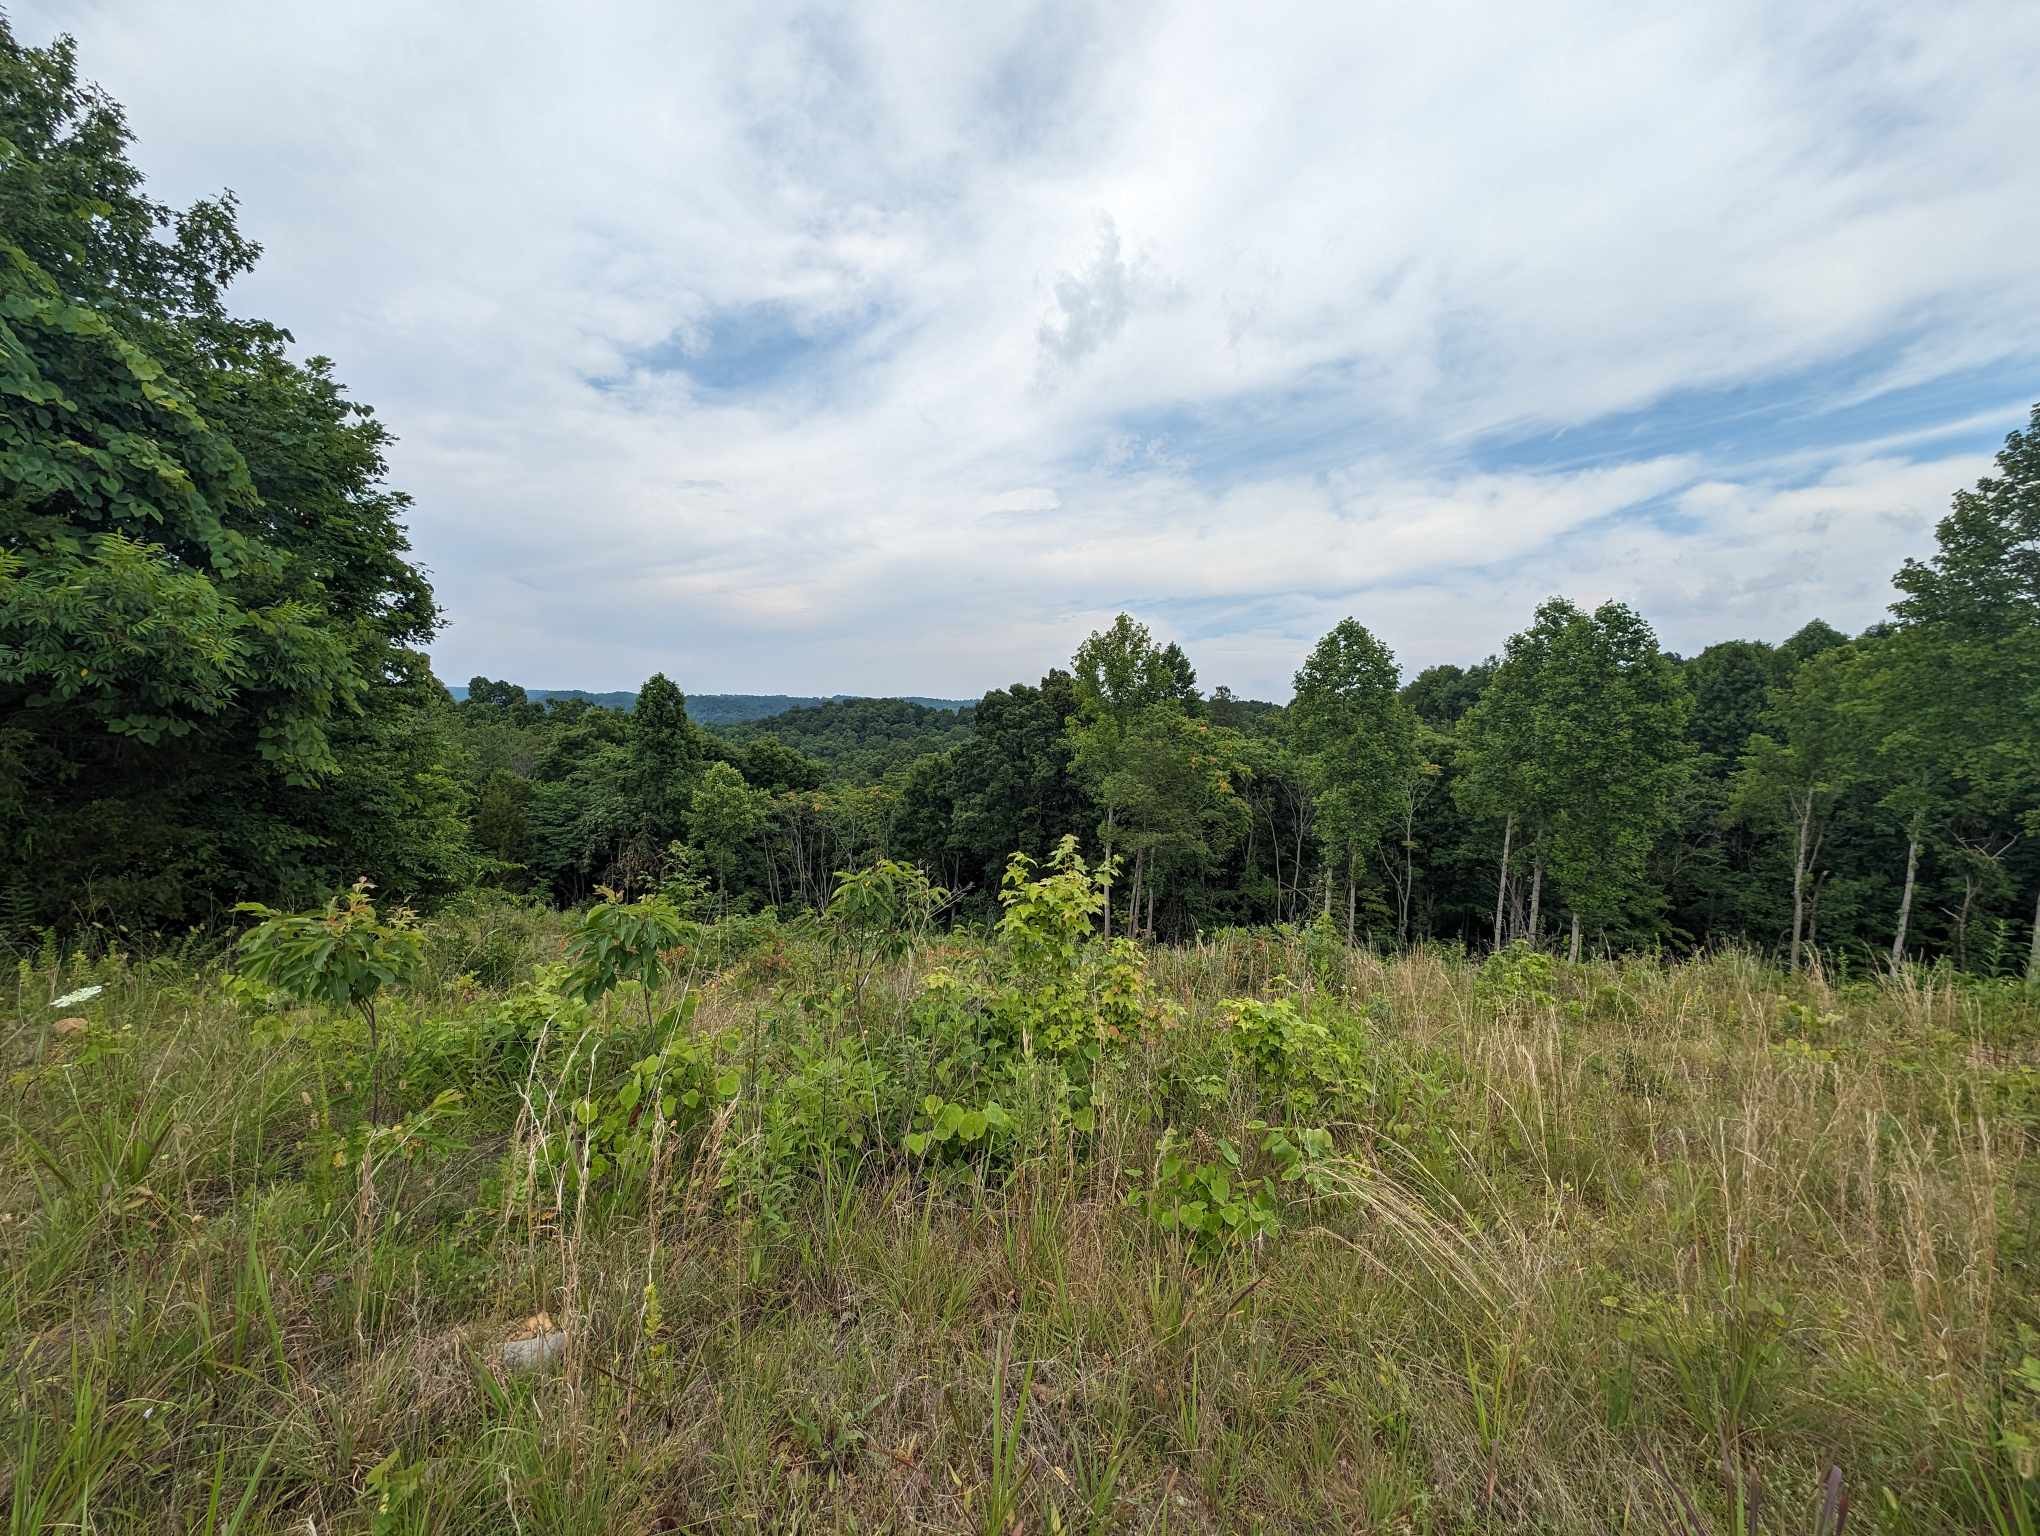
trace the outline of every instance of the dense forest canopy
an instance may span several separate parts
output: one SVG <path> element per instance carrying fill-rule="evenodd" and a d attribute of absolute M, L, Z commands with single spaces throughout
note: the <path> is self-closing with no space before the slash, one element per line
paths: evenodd
<path fill-rule="evenodd" d="M 1681 659 L 1625 604 L 1543 603 L 1498 656 L 1403 676 L 1394 654 L 1357 617 L 1343 620 L 1299 660 L 1288 705 L 1202 690 L 1192 658 L 1127 614 L 1082 642 L 1068 664 L 976 700 L 816 699 L 761 719 L 754 699 L 703 711 L 661 674 L 628 699 L 539 693 L 477 677 L 457 700 L 430 675 L 423 649 L 444 621 L 401 524 L 408 499 L 385 481 L 386 428 L 277 323 L 235 315 L 226 293 L 257 259 L 229 194 L 176 210 L 145 195 L 119 106 L 80 80 L 69 43 L 24 49 L 0 21 L 0 922 L 11 936 L 108 924 L 153 931 L 207 923 L 236 899 L 303 905 L 360 877 L 419 906 L 480 882 L 560 903 L 664 886 L 731 909 L 821 907 L 842 872 L 884 858 L 914 862 L 956 896 L 955 916 L 986 917 L 1010 854 L 1044 858 L 1067 833 L 1112 871 L 1106 930 L 1172 940 L 1227 925 L 1326 922 L 1353 942 L 1695 947 L 1729 941 L 1858 961 L 1932 955 L 1973 971 L 2040 971 L 2040 406 L 1897 577 L 1890 620 L 1854 638 L 1815 620 L 1782 644 L 1732 638 Z"/>
<path fill-rule="evenodd" d="M 767 719 L 798 709 L 809 709 L 834 703 L 861 702 L 856 696 L 842 695 L 832 697 L 773 694 L 696 694 L 689 696 L 689 714 L 696 723 L 712 727 Z M 626 711 L 635 706 L 636 690 L 597 692 L 575 689 L 524 688 L 522 693 L 530 702 L 543 703 L 553 699 L 574 700 Z M 934 710 L 954 712 L 968 709 L 974 701 L 913 696 L 881 702 L 903 702 Z M 469 685 L 448 685 L 448 692 L 457 703 L 468 698 Z"/>

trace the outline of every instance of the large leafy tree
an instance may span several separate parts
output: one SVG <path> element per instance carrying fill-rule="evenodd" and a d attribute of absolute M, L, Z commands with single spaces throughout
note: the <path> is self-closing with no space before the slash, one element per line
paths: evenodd
<path fill-rule="evenodd" d="M 1415 713 L 1399 694 L 1400 674 L 1393 653 L 1357 621 L 1346 617 L 1325 634 L 1296 674 L 1289 716 L 1296 745 L 1306 758 L 1317 800 L 1316 824 L 1328 867 L 1343 874 L 1346 887 L 1347 941 L 1354 939 L 1357 888 L 1368 864 L 1400 812 L 1410 810 L 1410 795 L 1420 764 Z"/>
<path fill-rule="evenodd" d="M 1793 848 L 1790 965 L 1799 968 L 1807 931 L 1809 902 L 1830 816 L 1841 797 L 1863 777 L 1867 764 L 1861 745 L 1863 657 L 1852 648 L 1827 649 L 1798 669 L 1789 685 L 1776 691 L 1743 753 L 1735 788 L 1735 805 L 1746 816 L 1786 828 Z"/>
<path fill-rule="evenodd" d="M 1102 814 L 1098 831 L 1107 861 L 1127 840 L 1126 817 L 1145 812 L 1159 813 L 1161 807 L 1142 797 L 1142 781 L 1136 760 L 1139 753 L 1172 732 L 1163 717 L 1186 714 L 1197 702 L 1194 671 L 1178 644 L 1157 645 L 1147 627 L 1122 612 L 1108 628 L 1088 635 L 1071 663 L 1079 712 L 1069 728 L 1076 770 Z M 1108 933 L 1112 919 L 1111 865 L 1107 863 L 1105 921 Z M 1132 836 L 1145 841 L 1148 829 L 1135 827 Z"/>
<path fill-rule="evenodd" d="M 46 923 L 115 917 L 151 923 L 197 920 L 239 895 L 296 898 L 363 873 L 421 895 L 466 877 L 461 792 L 446 733 L 432 724 L 445 700 L 416 650 L 439 623 L 428 587 L 406 557 L 401 496 L 383 486 L 385 432 L 345 397 L 324 361 L 293 362 L 280 327 L 230 316 L 222 295 L 259 253 L 238 231 L 231 196 L 175 211 L 144 196 L 119 106 L 80 80 L 70 42 L 23 49 L 0 20 L 0 808 L 7 867 L 38 874 L 9 893 L 8 909 Z"/>
<path fill-rule="evenodd" d="M 766 820 L 766 795 L 748 786 L 738 770 L 727 763 L 712 763 L 701 775 L 691 795 L 689 820 L 692 839 L 714 873 L 718 896 L 727 899 L 731 876 L 747 857 Z"/>
<path fill-rule="evenodd" d="M 1531 628 L 1512 638 L 1492 683 L 1464 722 L 1467 804 L 1525 828 L 1533 847 L 1533 913 L 1547 870 L 1572 915 L 1572 949 L 1579 954 L 1583 927 L 1612 927 L 1643 902 L 1649 854 L 1657 834 L 1669 819 L 1686 764 L 1684 734 L 1691 701 L 1675 664 L 1660 651 L 1650 626 L 1623 603 L 1605 603 L 1589 615 L 1561 598 L 1541 604 Z"/>
<path fill-rule="evenodd" d="M 2040 405 L 2034 406 L 2027 430 L 2011 432 L 1996 459 L 1997 473 L 1954 495 L 1951 510 L 1936 527 L 1937 551 L 1929 561 L 1909 560 L 1893 580 L 1903 596 L 1894 606 L 1901 652 L 1911 661 L 1905 697 L 1910 731 L 1929 744 L 1963 796 L 1984 798 L 2024 814 L 2029 832 L 2040 833 L 2040 666 Z M 2040 892 L 2036 894 L 2028 975 L 2040 980 Z"/>

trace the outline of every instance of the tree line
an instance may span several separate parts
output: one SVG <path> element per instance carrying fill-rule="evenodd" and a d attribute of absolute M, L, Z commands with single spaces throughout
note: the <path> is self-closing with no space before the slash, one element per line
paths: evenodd
<path fill-rule="evenodd" d="M 990 691 L 963 715 L 896 700 L 837 700 L 796 716 L 705 730 L 664 675 L 648 680 L 627 712 L 477 678 L 457 705 L 432 676 L 423 650 L 443 620 L 401 526 L 408 499 L 386 483 L 387 431 L 318 358 L 295 361 L 283 327 L 233 315 L 224 296 L 261 253 L 240 231 L 231 194 L 175 210 L 146 196 L 119 106 L 80 79 L 70 42 L 23 49 L 0 19 L 0 932 L 203 926 L 240 899 L 302 905 L 361 877 L 422 906 L 482 884 L 566 902 L 683 880 L 728 910 L 822 906 L 841 871 L 885 857 L 918 863 L 955 895 L 957 915 L 987 914 L 1008 856 L 1045 857 L 1065 833 L 1109 865 L 1111 931 L 1169 940 L 1228 925 L 1320 922 L 1356 941 L 1695 947 L 1733 939 L 1774 948 L 1786 958 L 1936 956 L 1976 972 L 2040 971 L 2040 406 L 1975 489 L 1957 492 L 1931 555 L 1898 571 L 1890 620 L 1852 638 L 1816 621 L 1782 644 L 1734 640 L 1677 658 L 1627 606 L 1545 602 L 1495 658 L 1403 676 L 1391 651 L 1357 619 L 1341 621 L 1300 662 L 1286 706 L 1201 690 L 1189 655 L 1123 615 L 1037 681 Z"/>
<path fill-rule="evenodd" d="M 2040 590 L 2031 561 L 2040 515 L 2040 407 L 2030 431 L 2011 434 L 1994 476 L 1957 495 L 1932 560 L 1906 563 L 1891 620 L 1853 639 L 1816 620 L 1781 645 L 1734 640 L 1677 658 L 1627 605 L 1547 601 L 1498 656 L 1471 667 L 1436 666 L 1404 681 L 1391 650 L 1354 618 L 1338 623 L 1301 662 L 1287 706 L 1200 692 L 1190 657 L 1126 614 L 1086 639 L 1067 668 L 983 696 L 962 741 L 943 740 L 867 783 L 829 783 L 828 771 L 754 721 L 740 741 L 684 725 L 684 703 L 661 676 L 631 717 L 530 705 L 515 688 L 476 678 L 460 711 L 491 818 L 482 839 L 505 877 L 564 901 L 690 866 L 730 906 L 821 904 L 837 868 L 888 856 L 921 864 L 970 910 L 986 911 L 1009 853 L 1043 857 L 1066 832 L 1117 869 L 1103 923 L 1143 938 L 1178 938 L 1227 924 L 1323 921 L 1360 940 L 1677 948 L 1735 939 L 1775 948 L 1796 966 L 1815 948 L 1856 956 L 1933 954 L 1975 971 L 2030 969 L 2040 950 L 2039 788 Z M 621 791 L 652 734 L 671 734 L 684 792 L 634 807 Z"/>

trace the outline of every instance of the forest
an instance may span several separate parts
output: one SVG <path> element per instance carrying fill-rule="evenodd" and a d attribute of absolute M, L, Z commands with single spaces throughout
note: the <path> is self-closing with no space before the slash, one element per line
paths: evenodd
<path fill-rule="evenodd" d="M 281 324 L 237 315 L 227 292 L 259 259 L 230 193 L 177 209 L 147 194 L 120 105 L 84 80 L 71 42 L 25 46 L 0 17 L 0 949 L 0 1504 L 10 1532 L 411 1533 L 1487 1531 L 2034 1536 L 2040 1485 L 2040 405 L 1894 575 L 1888 618 L 1853 636 L 1824 623 L 1675 656 L 1631 606 L 1545 600 L 1494 656 L 1406 673 L 1361 613 L 1299 649 L 1286 703 L 1203 683 L 1185 646 L 1125 613 L 979 700 L 723 695 L 690 710 L 688 660 L 624 696 L 435 678 L 428 652 L 448 621 L 411 550 L 387 426 Z"/>

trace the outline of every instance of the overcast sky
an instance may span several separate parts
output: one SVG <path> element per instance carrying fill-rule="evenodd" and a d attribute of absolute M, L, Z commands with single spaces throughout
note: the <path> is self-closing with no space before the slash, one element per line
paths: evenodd
<path fill-rule="evenodd" d="M 969 694 L 1040 674 L 1121 607 L 1186 645 L 1205 684 L 1277 699 L 1313 639 L 1350 612 L 1417 667 L 1491 652 L 1546 594 L 1635 603 L 1672 648 L 1880 618 L 1894 571 L 2040 393 L 2040 3 L 1704 4 L 749 5 L 12 1 L 21 41 L 74 32 L 86 72 L 127 105 L 153 192 L 176 202 L 231 186 L 266 257 L 237 300 L 324 354 L 399 435 L 392 480 L 416 496 L 411 532 L 451 622 L 433 652 L 442 677 L 617 689 L 662 669 L 688 690 Z"/>

